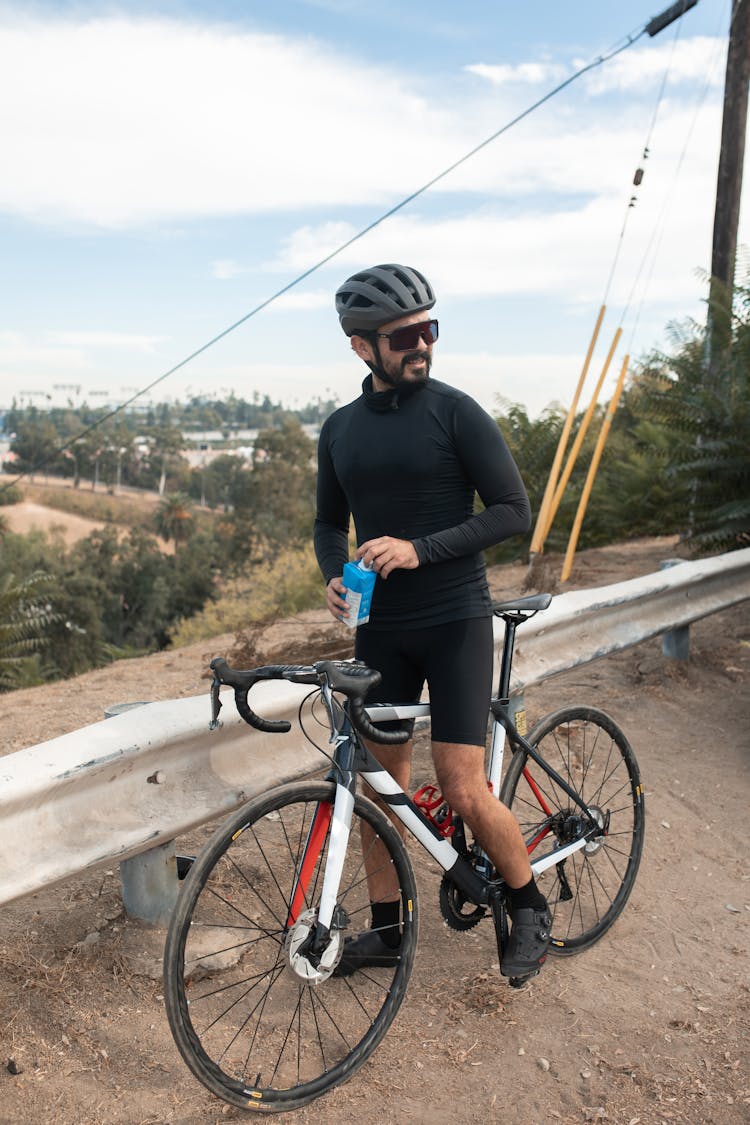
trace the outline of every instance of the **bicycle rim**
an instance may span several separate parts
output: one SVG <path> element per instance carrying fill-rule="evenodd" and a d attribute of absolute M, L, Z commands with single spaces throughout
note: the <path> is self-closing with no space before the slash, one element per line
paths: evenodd
<path fill-rule="evenodd" d="M 327 817 L 315 848 L 306 847 L 317 810 L 333 804 L 335 785 L 305 782 L 284 786 L 249 803 L 221 827 L 197 859 L 183 885 L 165 946 L 165 1001 L 172 1034 L 187 1065 L 203 1084 L 230 1104 L 267 1112 L 296 1109 L 350 1078 L 377 1046 L 393 1019 L 404 996 L 413 962 L 417 930 L 415 885 L 411 866 L 402 841 L 391 824 L 373 804 L 361 796 L 356 798 L 351 837 L 340 886 L 339 918 L 348 928 L 334 932 L 334 944 L 323 960 L 322 978 L 317 983 L 300 977 L 299 943 L 314 924 L 329 841 Z M 328 976 L 347 933 L 355 933 L 370 926 L 370 905 L 357 822 L 370 824 L 397 876 L 402 907 L 401 961 L 394 967 L 361 970 L 346 978 Z M 304 870 L 304 886 L 301 892 L 299 875 Z"/>
<path fill-rule="evenodd" d="M 590 707 L 565 708 L 543 719 L 529 735 L 528 741 L 595 813 L 604 830 L 581 849 L 537 877 L 537 883 L 546 896 L 553 918 L 550 952 L 564 955 L 579 952 L 597 941 L 615 921 L 625 905 L 636 878 L 643 845 L 645 809 L 637 762 L 625 735 L 609 716 Z M 529 757 L 520 749 L 513 756 L 502 789 L 501 799 L 512 809 L 519 822 L 533 862 L 549 854 L 555 848 L 580 838 L 582 827 L 574 801 Z"/>

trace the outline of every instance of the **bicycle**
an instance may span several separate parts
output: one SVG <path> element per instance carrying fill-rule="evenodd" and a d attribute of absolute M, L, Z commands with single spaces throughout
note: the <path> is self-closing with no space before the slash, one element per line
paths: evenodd
<path fill-rule="evenodd" d="M 164 962 L 166 1009 L 173 1036 L 187 1066 L 208 1089 L 232 1105 L 268 1112 L 298 1109 L 351 1077 L 380 1043 L 404 998 L 414 959 L 418 928 L 417 890 L 408 851 L 390 819 L 355 788 L 358 773 L 443 869 L 439 903 L 446 922 L 455 930 L 469 930 L 488 914 L 492 917 L 501 961 L 508 930 L 504 883 L 433 785 L 409 798 L 362 741 L 396 744 L 409 738 L 408 730 L 378 730 L 372 723 L 426 717 L 428 704 L 365 706 L 365 697 L 380 675 L 356 663 L 331 661 L 236 671 L 219 658 L 212 662 L 212 726 L 218 725 L 221 685 L 233 686 L 238 712 L 249 725 L 267 731 L 289 731 L 289 722 L 261 719 L 248 705 L 248 691 L 261 680 L 282 679 L 315 686 L 308 699 L 322 700 L 330 733 L 331 768 L 325 780 L 288 783 L 254 798 L 221 825 L 194 861 L 183 884 L 168 933 Z M 550 595 L 542 594 L 496 604 L 493 611 L 506 622 L 497 698 L 492 698 L 488 785 L 518 815 L 537 880 L 547 896 L 553 918 L 551 952 L 567 956 L 589 947 L 609 929 L 624 907 L 636 877 L 643 844 L 645 809 L 637 762 L 625 735 L 606 713 L 587 707 L 566 707 L 542 719 L 526 738 L 516 727 L 508 694 L 516 627 L 551 603 Z M 363 854 L 375 850 L 396 873 L 401 905 L 401 943 L 396 966 L 363 968 L 351 975 L 335 975 L 347 932 L 368 928 L 370 903 Z M 501 787 L 500 782 L 506 734 L 514 752 Z M 348 846 L 355 822 L 363 839 Z"/>

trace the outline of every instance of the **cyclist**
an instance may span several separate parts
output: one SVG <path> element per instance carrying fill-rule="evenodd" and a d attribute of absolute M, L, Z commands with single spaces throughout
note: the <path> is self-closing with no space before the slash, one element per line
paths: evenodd
<path fill-rule="evenodd" d="M 378 572 L 369 623 L 356 629 L 355 656 L 382 673 L 382 682 L 367 702 L 418 701 L 426 680 L 430 694 L 432 748 L 438 783 L 446 800 L 468 825 L 510 887 L 511 934 L 501 968 L 503 975 L 519 978 L 537 971 L 546 957 L 551 919 L 545 899 L 535 884 L 520 829 L 512 813 L 488 792 L 484 768 L 484 748 L 493 669 L 492 609 L 481 550 L 528 529 L 531 513 L 522 480 L 496 423 L 466 394 L 430 377 L 433 347 L 438 338 L 438 321 L 428 315 L 437 300 L 429 282 L 418 270 L 393 263 L 360 270 L 336 292 L 336 310 L 354 352 L 369 368 L 359 397 L 326 419 L 319 440 L 315 552 L 326 583 L 326 606 L 340 620 L 346 613 L 342 572 L 347 559 L 350 516 L 354 521 L 358 545 L 356 556 Z M 373 927 L 348 940 L 336 973 L 347 975 L 363 965 L 395 965 L 400 941 L 400 903 L 389 871 L 381 865 L 372 839 L 363 840 Z M 409 785 L 412 742 L 402 746 L 374 748 L 377 757 L 405 790 Z M 485 508 L 474 515 L 475 493 Z"/>

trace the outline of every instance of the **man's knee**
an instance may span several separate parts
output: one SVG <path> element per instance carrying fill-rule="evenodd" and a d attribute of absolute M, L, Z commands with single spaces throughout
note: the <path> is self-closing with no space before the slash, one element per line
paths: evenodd
<path fill-rule="evenodd" d="M 435 748 L 435 762 L 438 782 L 443 796 L 456 814 L 469 822 L 474 816 L 478 808 L 486 801 L 487 791 L 483 765 L 483 752 L 482 748 L 459 745 L 452 747 L 445 744 L 438 744 Z"/>

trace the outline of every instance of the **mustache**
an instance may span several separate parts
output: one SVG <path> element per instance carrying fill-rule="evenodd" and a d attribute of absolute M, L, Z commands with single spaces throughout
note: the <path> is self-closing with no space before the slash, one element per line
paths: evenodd
<path fill-rule="evenodd" d="M 430 355 L 423 351 L 416 351 L 405 354 L 401 361 L 401 371 L 403 372 L 408 364 L 416 361 L 418 362 L 424 360 L 428 371 L 430 370 L 431 364 L 431 359 Z"/>

